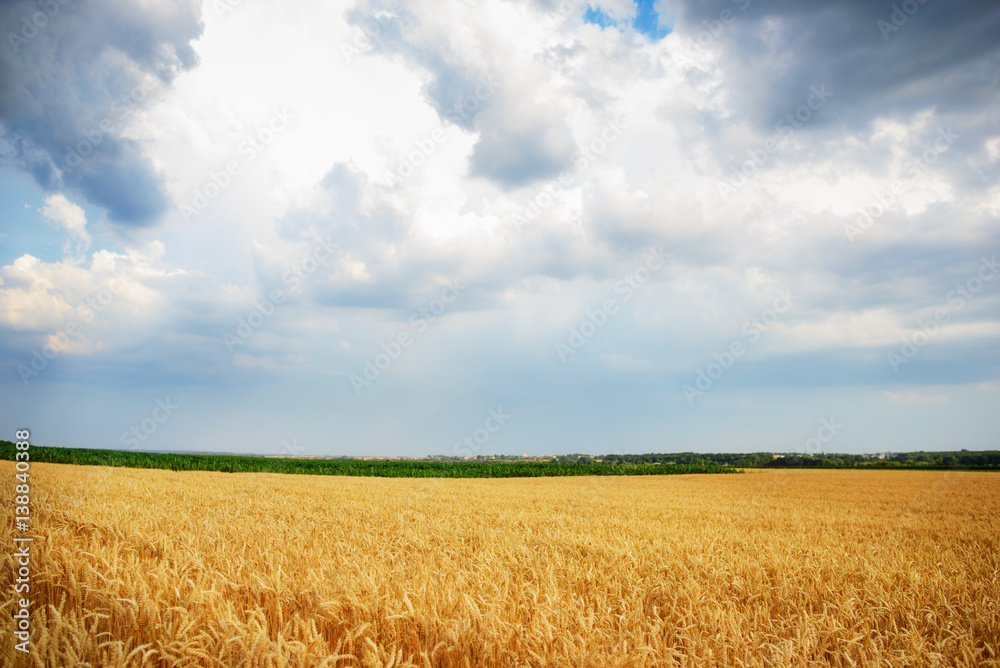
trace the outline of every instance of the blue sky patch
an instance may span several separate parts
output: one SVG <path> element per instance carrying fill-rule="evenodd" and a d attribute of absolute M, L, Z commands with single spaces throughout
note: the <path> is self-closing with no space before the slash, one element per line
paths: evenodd
<path fill-rule="evenodd" d="M 600 26 L 601 28 L 605 28 L 609 26 L 616 26 L 617 24 L 614 20 L 598 7 L 596 8 L 592 6 L 588 5 L 584 13 L 584 21 L 587 23 L 591 23 Z"/>
<path fill-rule="evenodd" d="M 660 40 L 670 32 L 669 28 L 660 25 L 659 16 L 655 9 L 654 0 L 635 0 L 637 10 L 636 15 L 632 22 L 632 26 L 639 32 L 654 41 Z M 617 27 L 620 23 L 613 19 L 598 6 L 588 5 L 583 16 L 585 22 L 600 26 L 602 29 L 611 26 Z"/>
<path fill-rule="evenodd" d="M 670 31 L 667 27 L 661 27 L 659 19 L 659 14 L 655 11 L 654 4 L 654 0 L 636 0 L 637 10 L 637 15 L 633 22 L 633 25 L 637 31 L 647 36 L 652 40 L 657 41 L 665 37 Z"/>

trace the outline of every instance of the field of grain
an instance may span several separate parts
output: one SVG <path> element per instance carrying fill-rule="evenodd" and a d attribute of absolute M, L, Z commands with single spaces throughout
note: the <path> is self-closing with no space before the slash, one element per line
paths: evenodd
<path fill-rule="evenodd" d="M 32 655 L 13 652 L 11 639 L 13 508 L 4 501 L 2 630 L 4 665 L 95 666 L 1000 666 L 1000 474 L 896 471 L 771 471 L 722 476 L 510 479 L 385 479 L 184 472 L 37 464 L 31 466 L 35 545 L 32 566 Z M 13 463 L 0 461 L 0 495 L 13 500 Z"/>

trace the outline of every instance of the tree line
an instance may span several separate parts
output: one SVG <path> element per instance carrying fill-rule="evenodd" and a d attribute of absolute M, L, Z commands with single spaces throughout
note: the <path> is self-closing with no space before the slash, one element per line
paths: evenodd
<path fill-rule="evenodd" d="M 865 454 L 796 454 L 764 452 L 747 454 L 743 453 L 685 453 L 626 455 L 617 454 L 604 456 L 601 461 L 608 464 L 656 464 L 707 465 L 742 468 L 812 468 L 945 469 L 1000 470 L 1000 451 L 962 451 L 887 453 L 875 455 Z"/>
<path fill-rule="evenodd" d="M 595 461 L 587 462 L 524 458 L 500 460 L 364 459 L 340 458 L 301 458 L 199 454 L 156 453 L 135 451 L 34 446 L 30 448 L 31 462 L 120 467 L 166 469 L 177 471 L 211 471 L 235 473 L 263 472 L 297 474 L 415 478 L 498 478 L 596 475 L 607 476 L 728 473 L 739 473 L 738 469 L 711 464 L 698 465 L 692 464 L 657 465 L 651 464 L 606 464 Z M 0 459 L 14 460 L 15 447 L 13 443 L 0 440 Z"/>
<path fill-rule="evenodd" d="M 261 472 L 348 476 L 485 478 L 590 475 L 654 475 L 708 473 L 735 473 L 747 468 L 941 469 L 1000 470 L 1000 451 L 966 451 L 886 453 L 880 455 L 756 453 L 666 453 L 593 455 L 575 454 L 546 457 L 525 457 L 509 455 L 488 455 L 470 459 L 440 456 L 421 459 L 298 458 L 274 456 L 160 453 L 98 449 L 48 447 L 32 445 L 31 461 L 67 464 L 167 469 L 178 471 Z M 0 459 L 13 460 L 16 450 L 12 442 L 0 440 Z"/>

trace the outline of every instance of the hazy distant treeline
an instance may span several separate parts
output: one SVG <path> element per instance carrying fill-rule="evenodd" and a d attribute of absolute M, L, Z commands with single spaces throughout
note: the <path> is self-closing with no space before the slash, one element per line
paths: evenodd
<path fill-rule="evenodd" d="M 697 453 L 646 454 L 640 455 L 607 455 L 601 460 L 608 464 L 648 464 L 709 465 L 730 466 L 740 468 L 954 468 L 990 470 L 1000 470 L 1000 451 L 963 451 L 933 452 L 889 453 L 882 455 L 827 454 L 810 455 L 806 454 L 755 453 L 750 454 L 732 453 L 711 454 Z"/>

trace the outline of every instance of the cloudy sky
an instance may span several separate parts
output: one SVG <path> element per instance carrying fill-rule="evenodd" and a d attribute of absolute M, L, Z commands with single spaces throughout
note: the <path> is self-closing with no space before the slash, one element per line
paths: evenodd
<path fill-rule="evenodd" d="M 29 427 L 37 444 L 130 449 L 365 455 L 706 451 L 853 452 L 996 448 L 1000 414 L 1000 137 L 1000 8 L 993 2 L 927 0 L 803 3 L 774 0 L 610 0 L 596 4 L 551 0 L 277 0 L 17 0 L 0 3 L 0 317 L 2 432 Z"/>

